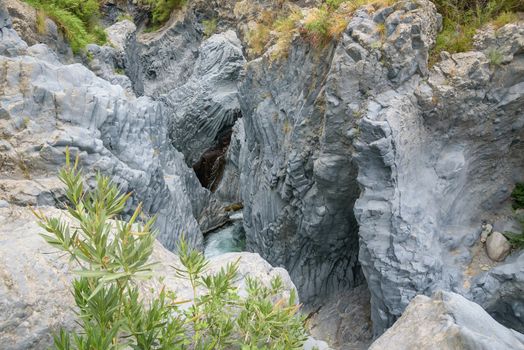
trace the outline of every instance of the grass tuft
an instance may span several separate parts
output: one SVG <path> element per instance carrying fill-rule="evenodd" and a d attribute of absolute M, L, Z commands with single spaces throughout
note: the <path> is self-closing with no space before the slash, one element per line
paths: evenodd
<path fill-rule="evenodd" d="M 434 0 L 437 10 L 442 14 L 444 19 L 442 32 L 437 37 L 436 44 L 432 54 L 432 61 L 435 61 L 441 51 L 445 51 L 452 53 L 470 51 L 473 47 L 473 38 L 477 30 L 486 24 L 491 23 L 497 28 L 514 21 L 518 19 L 515 12 L 524 11 L 524 2 L 521 0 Z"/>
<path fill-rule="evenodd" d="M 23 0 L 37 10 L 37 30 L 40 32 L 45 30 L 45 16 L 53 20 L 64 34 L 71 46 L 74 53 L 78 52 L 90 43 L 104 44 L 107 39 L 104 30 L 98 25 L 99 9 L 99 5 L 98 0 Z"/>
<path fill-rule="evenodd" d="M 204 33 L 205 37 L 209 37 L 215 33 L 216 33 L 217 29 L 217 19 L 215 18 L 213 18 L 209 20 L 205 20 L 202 22 L 204 29 Z"/>

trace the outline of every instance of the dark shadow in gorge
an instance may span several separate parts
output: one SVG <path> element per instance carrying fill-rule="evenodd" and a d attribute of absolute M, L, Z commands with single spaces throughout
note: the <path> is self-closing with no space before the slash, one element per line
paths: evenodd
<path fill-rule="evenodd" d="M 217 136 L 215 144 L 213 147 L 209 148 L 202 154 L 200 158 L 192 167 L 196 175 L 202 186 L 208 189 L 212 192 L 214 192 L 221 180 L 226 162 L 226 154 L 231 140 L 232 128 L 230 127 L 220 132 Z"/>

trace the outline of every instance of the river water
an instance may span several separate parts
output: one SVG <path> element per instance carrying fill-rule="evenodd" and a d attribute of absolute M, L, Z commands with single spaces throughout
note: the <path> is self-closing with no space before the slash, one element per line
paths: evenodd
<path fill-rule="evenodd" d="M 245 233 L 242 221 L 242 214 L 241 212 L 235 213 L 230 216 L 231 223 L 207 234 L 204 240 L 204 254 L 206 258 L 209 258 L 230 252 L 239 252 L 244 251 L 245 245 Z"/>

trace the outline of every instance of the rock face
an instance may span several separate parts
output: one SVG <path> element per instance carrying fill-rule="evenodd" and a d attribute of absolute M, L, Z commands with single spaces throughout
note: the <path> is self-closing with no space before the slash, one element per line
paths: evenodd
<path fill-rule="evenodd" d="M 193 73 L 185 84 L 171 91 L 161 99 L 173 110 L 170 122 L 170 136 L 176 149 L 183 153 L 187 163 L 190 167 L 197 162 L 206 149 L 212 148 L 218 142 L 221 134 L 232 128 L 235 122 L 240 116 L 240 109 L 237 97 L 237 82 L 240 78 L 245 63 L 240 42 L 233 31 L 228 31 L 213 36 L 205 41 L 200 48 L 198 58 L 193 69 Z"/>
<path fill-rule="evenodd" d="M 418 296 L 413 299 L 402 316 L 391 328 L 372 344 L 369 350 L 380 350 L 384 349 L 399 350 L 421 349 L 450 350 L 454 349 L 471 350 L 485 349 L 489 350 L 524 349 L 524 336 L 499 324 L 478 305 L 457 294 L 448 292 L 436 292 L 432 298 L 424 296 Z"/>
<path fill-rule="evenodd" d="M 248 247 L 273 263 L 287 267 L 305 302 L 313 302 L 322 296 L 359 283 L 359 267 L 357 261 L 357 232 L 360 239 L 358 258 L 371 292 L 371 315 L 376 336 L 391 326 L 416 294 L 429 294 L 438 289 L 452 290 L 475 299 L 485 306 L 498 298 L 497 285 L 517 286 L 522 284 L 521 268 L 515 261 L 506 267 L 508 275 L 499 284 L 486 284 L 496 269 L 486 272 L 476 265 L 474 244 L 478 241 L 482 222 L 510 215 L 509 195 L 515 183 L 524 181 L 524 116 L 522 106 L 524 102 L 523 24 L 509 24 L 495 32 L 478 35 L 476 51 L 451 55 L 444 53 L 440 62 L 430 69 L 427 64 L 430 49 L 441 26 L 441 18 L 430 1 L 403 1 L 375 12 L 365 9 L 357 10 L 337 45 L 315 50 L 299 38 L 294 41 L 287 59 L 269 63 L 269 54 L 250 62 L 239 91 L 245 132 L 245 156 L 240 166 L 241 187 Z M 512 303 L 506 316 L 499 312 L 499 321 L 522 319 L 520 295 Z M 496 49 L 504 55 L 503 66 L 490 65 L 489 52 Z"/>
<path fill-rule="evenodd" d="M 524 116 L 522 112 L 524 67 L 518 52 L 522 52 L 522 26 L 508 25 L 497 32 L 501 49 L 512 59 L 503 67 L 492 67 L 483 52 L 463 53 L 447 56 L 426 75 L 417 73 L 400 85 L 389 82 L 390 86 L 396 88 L 372 92 L 363 117 L 359 123 L 360 135 L 355 144 L 357 152 L 355 159 L 359 168 L 358 181 L 363 192 L 355 205 L 355 213 L 360 226 L 360 258 L 372 295 L 372 315 L 375 329 L 379 334 L 392 323 L 417 293 L 429 293 L 439 288 L 456 291 L 470 296 L 469 265 L 472 260 L 472 247 L 479 237 L 481 220 L 508 213 L 509 207 L 508 198 L 514 183 L 522 181 L 524 161 Z M 482 282 L 484 273 L 479 273 L 471 283 L 481 283 L 487 295 L 494 295 L 498 292 Z M 398 36 L 393 33 L 386 40 L 395 40 Z M 515 264 L 512 268 L 516 273 L 522 269 Z"/>
<path fill-rule="evenodd" d="M 72 62 L 73 58 L 72 51 L 62 33 L 54 22 L 47 17 L 38 18 L 39 14 L 33 7 L 23 2 L 16 0 L 3 0 L 1 6 L 5 6 L 6 13 L 12 20 L 12 24 L 13 28 L 24 41 L 30 46 L 44 43 L 62 59 L 68 62 Z M 37 23 L 42 20 L 42 24 Z"/>
<path fill-rule="evenodd" d="M 136 98 L 121 87 L 100 79 L 82 65 L 61 65 L 50 52 L 47 56 L 41 52 L 46 50 L 45 45 L 36 55 L 32 49 L 25 50 L 21 40 L 8 28 L 3 28 L 2 33 L 11 36 L 21 49 L 16 49 L 17 57 L 0 56 L 0 84 L 2 88 L 0 96 L 0 119 L 1 139 L 0 158 L 2 162 L 0 182 L 5 182 L 8 178 L 12 189 L 18 186 L 12 180 L 19 181 L 18 187 L 25 187 L 30 181 L 43 186 L 49 177 L 54 177 L 57 169 L 64 160 L 64 148 L 68 146 L 79 155 L 84 169 L 92 175 L 97 171 L 110 175 L 121 187 L 122 191 L 134 191 L 132 206 L 141 201 L 148 213 L 158 215 L 159 240 L 169 249 L 173 248 L 179 234 L 184 232 L 192 244 L 199 247 L 202 243 L 202 237 L 194 213 L 192 199 L 196 197 L 201 189 L 193 173 L 185 166 L 182 156 L 171 145 L 167 136 L 167 120 L 162 105 L 146 97 Z M 3 198 L 8 201 L 18 197 L 13 193 L 4 193 Z"/>
<path fill-rule="evenodd" d="M 42 230 L 37 224 L 33 214 L 26 208 L 12 206 L 0 209 L 0 282 L 0 348 L 6 350 L 45 349 L 52 345 L 52 333 L 58 331 L 60 327 L 71 327 L 75 325 L 74 301 L 69 291 L 72 275 L 68 273 L 68 258 L 58 254 L 52 254 L 55 250 L 46 243 L 39 235 Z M 282 278 L 284 290 L 283 297 L 289 297 L 289 292 L 294 286 L 285 270 L 281 268 L 273 268 L 257 254 L 247 253 L 229 253 L 210 260 L 210 268 L 207 273 L 215 273 L 228 264 L 239 260 L 239 277 L 236 282 L 239 288 L 239 293 L 245 293 L 245 276 L 255 277 L 269 287 L 272 278 L 278 276 Z M 159 263 L 155 269 L 155 278 L 144 282 L 140 286 L 143 293 L 148 293 L 151 289 L 158 292 L 164 287 L 169 290 L 174 291 L 180 300 L 192 299 L 192 289 L 188 281 L 175 277 L 172 266 L 181 266 L 178 257 L 156 243 L 151 259 Z M 46 215 L 65 217 L 65 212 L 52 208 L 42 208 Z"/>
<path fill-rule="evenodd" d="M 400 3 L 373 16 L 365 9 L 357 11 L 337 46 L 329 46 L 320 51 L 312 48 L 299 39 L 294 44 L 287 59 L 270 65 L 267 56 L 249 63 L 245 80 L 240 89 L 241 103 L 246 135 L 246 147 L 249 153 L 241 173 L 241 186 L 245 209 L 245 222 L 248 246 L 272 262 L 286 266 L 306 301 L 311 301 L 321 295 L 359 283 L 360 277 L 357 261 L 357 226 L 351 209 L 359 194 L 354 143 L 360 133 L 357 123 L 367 112 L 368 106 L 377 110 L 381 105 L 372 101 L 374 95 L 392 90 L 393 86 L 406 82 L 414 73 L 427 72 L 428 50 L 439 27 L 439 19 L 432 4 L 424 1 L 416 5 L 412 3 Z M 378 22 L 382 22 L 388 29 L 388 39 L 382 45 Z M 389 63 L 387 67 L 380 64 L 381 59 Z"/>
<path fill-rule="evenodd" d="M 130 60 L 125 72 L 133 82 L 134 91 L 139 95 L 157 97 L 183 85 L 190 77 L 197 57 L 202 35 L 195 26 L 196 19 L 192 13 L 187 11 L 180 11 L 173 16 L 167 25 L 157 32 L 143 34 L 129 38 L 126 47 L 126 54 Z"/>
<path fill-rule="evenodd" d="M 350 139 L 345 131 L 351 128 L 352 119 L 328 111 L 324 81 L 337 78 L 329 73 L 334 47 L 330 46 L 321 52 L 316 52 L 304 44 L 293 47 L 287 60 L 269 65 L 269 55 L 250 62 L 247 67 L 246 77 L 240 88 L 240 98 L 246 138 L 246 155 L 241 164 L 241 191 L 244 204 L 244 220 L 248 249 L 259 252 L 266 259 L 274 264 L 285 266 L 295 282 L 305 302 L 312 302 L 316 297 L 353 285 L 360 277 L 357 266 L 357 227 L 351 208 L 358 195 L 358 188 L 355 181 L 356 168 L 352 165 Z"/>
<path fill-rule="evenodd" d="M 227 221 L 224 205 L 242 202 L 248 249 L 258 252 L 273 265 L 286 267 L 297 286 L 303 301 L 312 306 L 349 291 L 367 279 L 371 302 L 370 314 L 375 335 L 381 334 L 397 320 L 413 298 L 442 289 L 459 293 L 481 305 L 502 324 L 524 332 L 524 252 L 514 252 L 505 258 L 507 247 L 489 255 L 504 262 L 490 262 L 482 244 L 498 223 L 511 222 L 509 196 L 516 182 L 524 182 L 524 26 L 523 22 L 484 30 L 475 37 L 475 51 L 450 55 L 444 52 L 432 68 L 427 61 L 442 20 L 429 0 L 404 1 L 376 10 L 370 6 L 356 10 L 341 38 L 322 48 L 312 46 L 298 34 L 293 40 L 287 57 L 273 60 L 270 53 L 246 63 L 240 41 L 261 10 L 277 10 L 281 4 L 262 0 L 218 1 L 216 11 L 200 0 L 175 14 L 166 26 L 155 33 L 138 33 L 127 23 L 109 29 L 116 47 L 88 46 L 93 59 L 84 65 L 63 65 L 66 53 L 58 55 L 46 45 L 23 42 L 13 28 L 27 32 L 20 15 L 12 20 L 3 0 L 0 5 L 0 207 L 35 205 L 61 206 L 62 188 L 53 178 L 66 146 L 79 153 L 85 170 L 92 176 L 96 170 L 111 175 L 125 191 L 134 191 L 130 209 L 142 200 L 148 212 L 159 216 L 160 241 L 171 250 L 180 232 L 184 232 L 195 246 L 202 246 L 202 233 Z M 235 28 L 204 40 L 200 20 L 219 15 L 218 28 Z M 345 327 L 338 327 L 342 339 L 353 339 Z M 330 305 L 320 317 L 335 313 Z M 346 319 L 347 312 L 336 309 L 339 318 Z M 199 180 L 189 166 L 196 164 Z M 43 38 L 52 47 L 61 43 Z M 493 61 L 493 51 L 503 58 Z"/>

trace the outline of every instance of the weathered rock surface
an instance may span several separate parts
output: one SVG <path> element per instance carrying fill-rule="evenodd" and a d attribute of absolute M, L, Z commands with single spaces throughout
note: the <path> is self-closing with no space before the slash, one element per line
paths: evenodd
<path fill-rule="evenodd" d="M 306 302 L 338 289 L 344 289 L 359 282 L 360 276 L 357 260 L 358 230 L 351 208 L 359 194 L 353 142 L 360 132 L 356 122 L 364 115 L 373 95 L 392 89 L 392 85 L 404 82 L 417 72 L 427 72 L 428 50 L 439 27 L 439 19 L 432 4 L 422 1 L 417 5 L 406 2 L 399 3 L 375 19 L 384 22 L 389 35 L 383 45 L 383 50 L 376 49 L 382 38 L 373 16 L 366 10 L 357 11 L 338 45 L 315 50 L 300 40 L 295 41 L 287 59 L 269 64 L 267 55 L 248 64 L 246 78 L 239 90 L 246 135 L 246 147 L 250 152 L 241 171 L 241 184 L 248 246 L 272 262 L 286 266 Z M 380 64 L 381 59 L 391 64 L 386 67 Z"/>
<path fill-rule="evenodd" d="M 490 235 L 486 241 L 486 247 L 487 253 L 490 258 L 495 261 L 502 261 L 509 253 L 511 248 L 510 244 L 504 235 L 497 231 L 495 231 Z"/>
<path fill-rule="evenodd" d="M 70 281 L 74 276 L 68 273 L 68 258 L 60 254 L 51 254 L 56 251 L 39 236 L 41 230 L 29 209 L 15 206 L 5 208 L 0 208 L 0 284 L 0 348 L 6 350 L 45 349 L 52 345 L 52 333 L 63 327 L 70 328 L 74 326 L 74 301 L 70 292 Z M 207 273 L 215 273 L 228 264 L 239 260 L 239 277 L 236 283 L 239 288 L 239 293 L 245 293 L 245 276 L 255 277 L 269 287 L 272 278 L 278 276 L 282 278 L 284 289 L 282 296 L 289 297 L 289 291 L 295 288 L 287 272 L 281 268 L 273 268 L 257 254 L 247 253 L 230 253 L 211 259 Z M 180 300 L 192 299 L 192 290 L 189 281 L 174 277 L 173 266 L 181 266 L 178 257 L 157 242 L 151 260 L 159 263 L 154 270 L 155 278 L 142 282 L 140 286 L 143 293 L 159 292 L 163 287 L 174 292 Z M 47 215 L 66 218 L 66 212 L 43 206 L 42 211 Z"/>
<path fill-rule="evenodd" d="M 198 50 L 203 34 L 193 25 L 196 21 L 194 14 L 189 11 L 180 11 L 175 13 L 167 24 L 157 32 L 138 34 L 130 37 L 126 46 L 126 54 L 130 59 L 126 69 L 126 73 L 132 81 L 135 92 L 139 95 L 157 97 L 185 84 L 193 72 L 193 67 L 198 56 Z"/>
<path fill-rule="evenodd" d="M 241 76 L 245 62 L 242 52 L 242 45 L 232 30 L 212 36 L 203 42 L 191 76 L 185 84 L 171 91 L 161 99 L 172 111 L 170 122 L 170 137 L 176 149 L 183 153 L 187 164 L 191 166 L 196 163 L 205 150 L 215 145 L 218 141 L 220 134 L 232 128 L 235 122 L 240 116 L 240 108 L 237 97 L 237 82 Z"/>
<path fill-rule="evenodd" d="M 159 240 L 169 249 L 173 248 L 179 234 L 184 232 L 190 242 L 196 246 L 202 245 L 202 237 L 193 211 L 198 212 L 192 201 L 200 192 L 201 188 L 191 170 L 184 164 L 182 155 L 173 148 L 167 136 L 167 121 L 162 105 L 146 97 L 136 98 L 122 88 L 97 77 L 81 64 L 63 65 L 40 52 L 34 58 L 31 50 L 14 57 L 0 56 L 0 84 L 2 88 L 0 95 L 0 125 L 2 144 L 0 151 L 1 168 L 0 173 L 0 182 L 10 182 L 2 187 L 16 188 L 13 193 L 3 193 L 3 199 L 16 202 L 17 194 L 31 182 L 41 185 L 50 177 L 54 177 L 57 169 L 64 161 L 64 147 L 69 146 L 74 153 L 79 152 L 83 168 L 92 176 L 97 170 L 111 176 L 121 187 L 122 191 L 134 191 L 131 207 L 141 200 L 147 213 L 158 215 Z M 15 42 L 23 43 L 14 33 Z M 12 181 L 19 181 L 20 191 Z M 13 34 L 9 28 L 3 31 Z"/>
<path fill-rule="evenodd" d="M 437 292 L 431 298 L 419 295 L 413 299 L 400 319 L 378 339 L 372 344 L 369 350 L 380 350 L 384 349 L 399 350 L 423 349 L 448 350 L 456 349 L 469 350 L 476 350 L 483 349 L 488 350 L 524 349 L 524 335 L 507 328 L 498 323 L 478 305 L 457 294 L 449 292 Z"/>
<path fill-rule="evenodd" d="M 2 4 L 6 9 L 9 16 L 12 20 L 12 24 L 13 28 L 24 41 L 30 46 L 42 43 L 46 44 L 50 48 L 65 62 L 73 62 L 73 56 L 72 51 L 67 42 L 64 36 L 55 23 L 47 17 L 38 18 L 39 14 L 33 7 L 23 2 L 16 0 L 2 0 Z M 39 20 L 44 23 L 38 24 Z"/>
<path fill-rule="evenodd" d="M 494 222 L 497 217 L 511 215 L 508 198 L 515 183 L 524 181 L 524 104 L 523 24 L 510 24 L 478 40 L 477 51 L 452 55 L 442 54 L 443 59 L 430 69 L 427 64 L 430 49 L 441 25 L 441 18 L 430 1 L 403 1 L 377 11 L 357 10 L 336 47 L 328 46 L 320 52 L 312 49 L 300 39 L 294 41 L 287 59 L 269 63 L 268 56 L 249 62 L 240 93 L 247 153 L 240 167 L 241 185 L 248 249 L 260 252 L 269 262 L 287 267 L 305 302 L 320 300 L 319 296 L 359 283 L 359 267 L 356 261 L 357 231 L 360 238 L 359 260 L 371 291 L 371 312 L 375 334 L 380 334 L 400 316 L 410 300 L 420 293 L 429 294 L 438 289 L 452 290 L 480 301 L 498 299 L 497 286 L 482 283 L 492 272 L 475 265 L 474 244 L 478 241 L 482 221 Z M 521 268 L 516 262 L 507 265 L 508 275 L 500 285 L 521 285 Z M 505 59 L 501 67 L 491 65 L 487 56 L 492 49 L 502 49 Z M 498 320 L 523 319 L 516 306 L 506 316 L 498 312 Z M 476 287 L 483 291 L 483 299 L 471 294 Z M 353 202 L 358 228 L 352 216 Z"/>
<path fill-rule="evenodd" d="M 326 341 L 334 348 L 340 350 L 363 350 L 368 349 L 372 341 L 372 327 L 370 315 L 369 293 L 366 283 L 355 288 L 337 293 L 324 300 L 320 306 L 312 309 L 308 315 L 307 324 L 309 330 L 312 336 Z"/>

